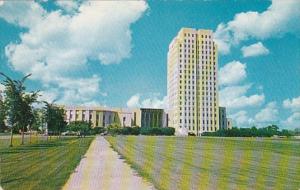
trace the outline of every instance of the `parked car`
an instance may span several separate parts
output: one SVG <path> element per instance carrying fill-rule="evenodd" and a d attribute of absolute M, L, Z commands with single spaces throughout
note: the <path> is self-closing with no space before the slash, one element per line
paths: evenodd
<path fill-rule="evenodd" d="M 60 134 L 63 136 L 76 136 L 79 134 L 77 132 L 71 131 L 67 131 Z"/>

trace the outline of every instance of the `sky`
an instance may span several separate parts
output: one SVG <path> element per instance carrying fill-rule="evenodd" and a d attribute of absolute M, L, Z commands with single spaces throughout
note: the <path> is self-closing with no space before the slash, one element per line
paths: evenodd
<path fill-rule="evenodd" d="M 121 2 L 97 1 L 53 1 L 41 0 L 28 2 L 24 1 L 6 1 L 0 0 L 0 71 L 14 78 L 20 78 L 26 74 L 33 73 L 26 83 L 28 90 L 40 90 L 41 99 L 68 105 L 77 105 L 119 107 L 144 107 L 167 108 L 167 59 L 168 45 L 182 27 L 188 27 L 198 29 L 211 29 L 214 33 L 214 38 L 218 45 L 219 55 L 219 91 L 220 105 L 227 107 L 228 117 L 233 119 L 234 125 L 239 127 L 260 126 L 275 124 L 283 128 L 291 129 L 300 126 L 300 10 L 300 0 L 272 0 L 258 1 L 234 0 L 222 1 L 214 0 L 192 1 L 125 1 Z"/>

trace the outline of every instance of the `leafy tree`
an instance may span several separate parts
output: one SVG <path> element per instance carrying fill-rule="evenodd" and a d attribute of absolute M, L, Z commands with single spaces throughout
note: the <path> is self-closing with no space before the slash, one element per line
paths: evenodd
<path fill-rule="evenodd" d="M 20 124 L 22 128 L 22 144 L 24 144 L 24 133 L 26 129 L 27 131 L 27 125 L 31 133 L 31 127 L 33 125 L 35 118 L 34 119 L 33 106 L 32 108 L 33 103 L 37 102 L 38 94 L 38 92 L 33 92 L 29 94 L 24 94 L 21 99 L 22 100 L 21 102 L 22 104 L 20 112 L 21 114 L 21 120 Z M 31 134 L 30 135 L 30 143 L 31 141 Z"/>
<path fill-rule="evenodd" d="M 295 128 L 294 131 L 295 136 L 296 135 L 300 135 L 300 128 Z"/>
<path fill-rule="evenodd" d="M 288 130 L 285 130 L 279 131 L 279 127 L 275 125 L 271 125 L 266 127 L 261 128 L 257 128 L 254 126 L 250 128 L 238 128 L 234 127 L 231 129 L 221 129 L 215 132 L 205 132 L 201 135 L 204 136 L 211 136 L 230 137 L 271 137 L 275 135 L 285 136 L 289 136 L 288 137 L 292 135 Z"/>
<path fill-rule="evenodd" d="M 6 114 L 6 110 L 4 102 L 1 98 L 0 101 L 0 132 L 4 132 L 7 128 L 5 124 Z"/>
<path fill-rule="evenodd" d="M 105 132 L 107 130 L 103 127 L 96 127 L 92 128 L 92 134 L 96 135 L 94 134 L 100 134 Z"/>
<path fill-rule="evenodd" d="M 9 77 L 3 73 L 0 72 L 1 76 L 5 77 L 5 81 L 1 83 L 5 86 L 4 94 L 5 92 L 5 101 L 4 103 L 7 109 L 7 120 L 9 125 L 11 129 L 11 133 L 10 146 L 14 145 L 13 144 L 13 133 L 14 131 L 20 129 L 17 127 L 21 127 L 22 133 L 22 145 L 24 141 L 24 135 L 25 127 L 28 125 L 32 115 L 30 114 L 31 110 L 31 106 L 34 101 L 35 101 L 37 96 L 37 92 L 29 93 L 25 92 L 26 88 L 24 84 L 26 80 L 32 74 L 29 74 L 24 77 L 20 80 L 14 80 Z"/>
<path fill-rule="evenodd" d="M 65 128 L 67 124 L 64 120 L 64 109 L 58 107 L 54 105 L 52 104 L 54 103 L 43 102 L 45 103 L 44 112 L 44 116 L 47 127 L 48 133 L 50 136 L 54 134 L 58 134 L 60 136 L 61 133 Z"/>
<path fill-rule="evenodd" d="M 289 130 L 283 129 L 280 133 L 281 136 L 285 136 L 288 137 L 292 136 L 292 134 Z"/>
<path fill-rule="evenodd" d="M 121 129 L 122 131 L 120 124 L 117 123 L 113 123 L 111 124 L 106 128 L 108 129 L 108 133 L 112 135 L 116 135 L 121 134 Z"/>
<path fill-rule="evenodd" d="M 78 132 L 80 135 L 81 136 L 85 137 L 91 130 L 91 124 L 90 122 L 82 121 L 72 121 L 74 122 L 70 122 L 69 126 L 68 124 L 68 129 L 71 131 Z"/>
<path fill-rule="evenodd" d="M 41 130 L 43 123 L 43 110 L 39 109 L 34 109 L 33 112 L 33 116 L 34 116 L 32 121 L 31 128 L 33 130 L 37 131 L 41 131 Z"/>

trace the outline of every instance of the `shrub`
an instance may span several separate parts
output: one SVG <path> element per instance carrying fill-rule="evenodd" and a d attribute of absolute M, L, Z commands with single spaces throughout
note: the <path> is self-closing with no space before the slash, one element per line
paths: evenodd
<path fill-rule="evenodd" d="M 175 128 L 169 127 L 165 127 L 167 128 L 161 128 L 163 133 L 163 135 L 169 136 L 173 136 L 175 133 Z"/>
<path fill-rule="evenodd" d="M 72 122 L 67 126 L 68 130 L 72 131 L 77 132 L 81 135 L 79 136 L 85 136 L 89 134 L 90 134 L 91 128 L 91 123 L 83 121 L 76 121 Z"/>
<path fill-rule="evenodd" d="M 290 131 L 286 130 L 279 131 L 279 127 L 278 127 L 275 125 L 271 125 L 266 127 L 261 128 L 257 128 L 253 126 L 254 127 L 248 128 L 240 128 L 234 127 L 231 129 L 221 129 L 215 132 L 206 132 L 202 133 L 202 136 L 211 136 L 230 137 L 271 137 L 275 135 L 283 136 L 287 136 L 288 137 L 292 135 Z"/>
<path fill-rule="evenodd" d="M 103 127 L 96 127 L 91 130 L 91 134 L 95 135 L 96 134 L 100 134 L 105 132 L 107 130 Z"/>
<path fill-rule="evenodd" d="M 131 134 L 134 135 L 139 135 L 140 133 L 140 127 L 132 127 L 131 130 Z"/>
<path fill-rule="evenodd" d="M 174 135 L 175 131 L 175 129 L 170 127 L 162 128 L 153 127 L 155 128 L 149 128 L 143 127 L 145 128 L 141 128 L 140 133 L 143 135 L 164 135 L 169 136 Z"/>
<path fill-rule="evenodd" d="M 108 126 L 107 129 L 108 133 L 112 135 L 117 135 L 122 134 L 122 130 L 118 124 L 112 124 Z"/>
<path fill-rule="evenodd" d="M 125 127 L 123 128 L 122 128 L 120 132 L 121 132 L 122 135 L 139 135 L 140 133 L 140 128 L 138 127 Z"/>

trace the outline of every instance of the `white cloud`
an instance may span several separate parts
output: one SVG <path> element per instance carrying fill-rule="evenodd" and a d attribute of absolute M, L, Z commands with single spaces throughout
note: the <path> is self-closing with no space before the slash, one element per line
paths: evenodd
<path fill-rule="evenodd" d="M 255 123 L 252 117 L 248 116 L 248 112 L 244 110 L 250 108 L 255 108 L 259 107 L 263 104 L 265 100 L 265 96 L 263 92 L 263 87 L 261 86 L 258 87 L 259 92 L 255 93 L 251 93 L 249 92 L 254 85 L 244 82 L 247 76 L 246 65 L 238 61 L 233 61 L 228 63 L 219 70 L 219 82 L 221 86 L 219 93 L 219 105 L 225 107 L 229 110 L 226 112 L 230 113 L 230 116 L 233 120 L 238 126 L 249 126 Z"/>
<path fill-rule="evenodd" d="M 278 121 L 278 116 L 279 112 L 277 107 L 276 102 L 270 102 L 267 106 L 255 115 L 255 120 L 258 122 L 273 122 Z"/>
<path fill-rule="evenodd" d="M 246 94 L 251 87 L 253 85 L 243 85 L 239 86 L 232 86 L 224 87 L 224 88 L 220 90 L 220 105 L 226 107 L 230 109 L 235 109 L 248 107 L 252 107 L 259 106 L 264 102 L 265 98 L 264 94 L 255 94 L 248 96 Z"/>
<path fill-rule="evenodd" d="M 290 109 L 291 113 L 291 114 L 282 124 L 292 128 L 300 127 L 300 96 L 292 99 L 287 99 L 283 101 L 283 107 L 287 109 Z"/>
<path fill-rule="evenodd" d="M 0 85 L 0 91 L 4 91 L 5 90 L 5 86 L 1 84 Z"/>
<path fill-rule="evenodd" d="M 101 79 L 96 75 L 94 75 L 90 78 L 77 78 L 76 80 L 68 78 L 58 78 L 56 83 L 59 85 L 57 85 L 58 89 L 60 89 L 64 90 L 64 94 L 63 95 L 58 102 L 63 103 L 70 105 L 75 104 L 83 104 L 87 102 L 89 102 L 94 99 L 94 97 L 100 96 L 99 89 L 99 84 Z"/>
<path fill-rule="evenodd" d="M 19 2 L 12 1 L 3 3 L 0 10 L 0 16 L 8 22 L 28 29 L 28 31 L 20 34 L 20 42 L 13 42 L 6 46 L 5 51 L 9 61 L 14 69 L 23 73 L 33 73 L 32 78 L 41 81 L 45 86 L 52 85 L 63 92 L 62 100 L 68 102 L 82 101 L 79 96 L 82 96 L 85 102 L 91 101 L 93 95 L 100 94 L 99 84 L 100 80 L 100 76 L 90 76 L 83 78 L 74 77 L 79 71 L 87 66 L 87 60 L 96 60 L 103 64 L 108 64 L 119 63 L 124 59 L 130 57 L 131 47 L 131 34 L 130 25 L 139 19 L 148 7 L 147 3 L 143 1 L 90 1 L 80 4 L 77 13 L 72 15 L 62 14 L 61 10 L 46 12 L 38 2 L 27 2 L 25 1 Z"/>
<path fill-rule="evenodd" d="M 59 96 L 59 92 L 57 90 L 53 89 L 45 91 L 41 91 L 39 92 L 40 96 L 38 100 L 39 101 L 46 101 L 50 103 L 51 103 L 57 100 L 58 96 Z"/>
<path fill-rule="evenodd" d="M 167 96 L 164 96 L 166 97 L 162 97 L 164 98 L 160 100 L 158 97 L 149 98 L 142 101 L 142 107 L 147 108 L 166 108 L 167 106 L 166 107 Z"/>
<path fill-rule="evenodd" d="M 298 36 L 300 35 L 300 26 L 298 23 L 300 19 L 300 13 L 299 9 L 300 5 L 300 0 L 273 0 L 271 5 L 269 6 L 267 10 L 261 13 L 253 11 L 244 12 L 236 14 L 233 20 L 225 24 L 220 22 L 215 32 L 215 37 L 219 47 L 220 53 L 226 54 L 230 52 L 230 47 L 250 38 L 262 39 L 266 39 L 272 37 L 279 37 L 287 33 L 292 33 Z"/>
<path fill-rule="evenodd" d="M 217 43 L 218 47 L 218 52 L 220 52 L 222 54 L 228 54 L 230 52 L 231 44 L 232 43 L 231 40 L 232 40 L 230 34 L 226 28 L 226 25 L 223 23 L 222 23 L 218 25 L 216 30 L 214 34 L 214 41 Z"/>
<path fill-rule="evenodd" d="M 292 113 L 292 115 L 287 118 L 286 121 L 285 121 L 282 123 L 288 127 L 293 128 L 300 128 L 300 112 L 294 112 L 296 113 Z"/>
<path fill-rule="evenodd" d="M 245 79 L 247 75 L 246 70 L 246 64 L 242 64 L 241 62 L 237 61 L 233 61 L 228 63 L 219 70 L 219 84 L 222 85 L 228 85 L 235 84 L 239 83 Z"/>
<path fill-rule="evenodd" d="M 294 98 L 290 100 L 291 99 L 287 99 L 283 101 L 283 107 L 289 109 L 296 111 L 300 111 L 300 96 L 295 98 Z"/>
<path fill-rule="evenodd" d="M 243 46 L 241 50 L 242 50 L 243 57 L 252 57 L 261 55 L 265 55 L 269 54 L 269 50 L 260 42 L 247 46 Z"/>
<path fill-rule="evenodd" d="M 0 84 L 0 100 L 2 100 L 4 95 L 4 91 L 5 89 L 4 85 Z"/>
<path fill-rule="evenodd" d="M 138 94 L 134 95 L 131 97 L 130 98 L 127 102 L 127 106 L 130 108 L 136 108 L 141 106 L 140 103 L 140 96 L 141 95 Z"/>
<path fill-rule="evenodd" d="M 138 107 L 145 108 L 166 108 L 167 106 L 167 96 L 164 96 L 163 99 L 160 99 L 155 95 L 149 98 L 147 98 L 143 100 L 141 100 L 141 96 L 140 94 L 136 94 L 131 97 L 130 98 L 127 102 L 127 106 L 130 108 L 140 108 Z"/>
<path fill-rule="evenodd" d="M 40 99 L 46 101 L 51 102 L 55 100 L 56 102 L 57 103 L 69 105 L 82 105 L 87 104 L 91 102 L 95 103 L 94 98 L 94 97 L 101 96 L 105 95 L 107 93 L 100 93 L 99 90 L 99 84 L 101 80 L 99 76 L 95 75 L 91 76 L 93 77 L 87 78 L 78 78 L 74 79 L 70 78 L 53 78 L 53 81 L 50 83 L 52 87 L 50 89 L 49 87 L 47 91 L 43 91 L 42 90 Z M 98 107 L 100 104 L 98 101 L 97 103 Z M 59 92 L 63 91 L 64 93 L 62 94 Z"/>
<path fill-rule="evenodd" d="M 247 126 L 251 125 L 253 123 L 253 119 L 251 119 L 248 115 L 247 111 L 242 110 L 238 112 L 229 116 L 229 117 L 233 119 L 233 121 L 239 126 L 237 127 Z"/>
<path fill-rule="evenodd" d="M 55 4 L 63 9 L 69 13 L 72 13 L 78 10 L 80 3 L 78 1 L 66 0 L 58 0 L 60 1 L 56 1 Z"/>

